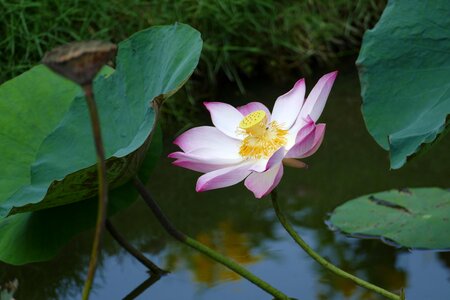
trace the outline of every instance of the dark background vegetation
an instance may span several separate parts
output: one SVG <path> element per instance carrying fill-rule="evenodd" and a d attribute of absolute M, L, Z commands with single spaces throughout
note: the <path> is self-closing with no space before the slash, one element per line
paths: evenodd
<path fill-rule="evenodd" d="M 171 101 L 166 105 L 166 117 L 181 121 L 192 111 L 195 100 L 210 96 L 224 79 L 234 82 L 242 93 L 245 89 L 243 82 L 246 78 L 263 75 L 282 80 L 300 74 L 308 76 L 313 68 L 336 63 L 340 58 L 357 54 L 364 31 L 374 25 L 386 4 L 386 0 L 362 0 L 358 1 L 340 0 L 222 0 L 218 1 L 206 0 L 100 0 L 96 1 L 80 0 L 20 0 L 12 1 L 0 0 L 0 83 L 20 74 L 38 63 L 46 51 L 58 45 L 73 41 L 89 39 L 103 39 L 118 43 L 135 32 L 153 25 L 181 22 L 189 24 L 200 31 L 204 40 L 204 47 L 199 67 L 194 76 L 195 80 L 185 87 L 189 100 L 182 103 Z"/>

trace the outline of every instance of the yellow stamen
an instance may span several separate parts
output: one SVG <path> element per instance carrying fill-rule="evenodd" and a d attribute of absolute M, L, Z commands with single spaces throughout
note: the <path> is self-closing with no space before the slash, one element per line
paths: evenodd
<path fill-rule="evenodd" d="M 244 119 L 240 122 L 239 126 L 240 128 L 245 130 L 248 134 L 253 135 L 258 135 L 262 134 L 265 129 L 267 121 L 267 117 L 266 113 L 262 110 L 258 110 L 251 113 L 244 117 Z"/>
<path fill-rule="evenodd" d="M 267 115 L 262 109 L 249 114 L 240 122 L 239 127 L 244 130 L 245 137 L 240 148 L 240 156 L 247 158 L 255 158 L 257 159 L 270 157 L 273 153 L 286 144 L 286 136 L 288 131 L 281 128 L 281 126 L 275 120 L 267 124 Z"/>

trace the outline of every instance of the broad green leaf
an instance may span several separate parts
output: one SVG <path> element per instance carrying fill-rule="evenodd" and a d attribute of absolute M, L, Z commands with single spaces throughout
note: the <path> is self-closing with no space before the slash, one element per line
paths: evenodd
<path fill-rule="evenodd" d="M 87 108 L 80 88 L 53 73 L 42 65 L 37 67 L 0 86 L 0 164 L 3 168 L 0 184 L 0 218 L 11 214 L 62 205 L 92 197 L 97 193 L 96 172 L 96 160 Z M 119 186 L 133 175 L 143 158 L 150 133 L 155 125 L 157 104 L 177 91 L 187 80 L 197 65 L 202 45 L 199 32 L 186 25 L 177 24 L 170 26 L 157 26 L 137 33 L 119 44 L 115 70 L 106 70 L 106 75 L 99 76 L 93 84 L 102 126 L 102 131 L 107 159 L 108 179 L 112 188 Z"/>
<path fill-rule="evenodd" d="M 53 258 L 67 242 L 80 232 L 96 226 L 97 206 L 98 202 L 96 198 L 70 204 L 32 212 L 27 212 L 13 215 L 0 221 L 0 260 L 7 263 L 17 265 L 47 260 Z M 110 216 L 125 208 L 138 198 L 138 194 L 130 182 L 111 192 L 108 210 Z M 149 149 L 139 174 L 140 180 L 148 181 L 151 172 L 154 168 L 162 153 L 162 133 L 159 127 L 155 132 Z"/>
<path fill-rule="evenodd" d="M 424 143 L 432 143 L 447 125 L 446 118 L 450 111 L 450 6 L 448 0 L 437 0 L 432 2 L 417 0 L 408 1 L 390 1 L 376 27 L 365 33 L 361 51 L 357 60 L 362 88 L 363 105 L 362 109 L 367 128 L 379 145 L 390 152 L 391 168 L 396 169 L 404 165 L 408 157 L 419 151 Z"/>
<path fill-rule="evenodd" d="M 450 249 L 450 191 L 438 188 L 416 188 L 403 190 L 394 190 L 363 196 L 345 203 L 334 210 L 330 219 L 331 225 L 348 234 L 366 237 L 379 237 L 408 248 L 431 249 Z"/>

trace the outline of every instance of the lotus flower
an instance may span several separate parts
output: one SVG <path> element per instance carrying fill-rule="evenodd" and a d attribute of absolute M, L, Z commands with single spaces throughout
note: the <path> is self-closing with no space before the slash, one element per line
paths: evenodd
<path fill-rule="evenodd" d="M 307 166 L 303 162 L 296 160 L 308 157 L 316 152 L 323 140 L 325 129 L 325 124 L 316 124 L 323 110 L 337 73 L 333 72 L 322 76 L 305 100 L 305 79 L 300 79 L 289 92 L 277 98 L 271 113 L 263 103 L 254 102 L 235 108 L 229 104 L 218 102 L 205 102 L 204 104 L 210 113 L 214 126 L 204 126 L 192 128 L 178 137 L 174 142 L 182 151 L 171 153 L 168 157 L 176 159 L 172 164 L 203 173 L 198 179 L 195 190 L 199 192 L 226 187 L 236 184 L 243 180 L 246 187 L 253 192 L 256 198 L 260 198 L 270 193 L 279 183 L 283 174 L 283 164 L 298 167 Z"/>

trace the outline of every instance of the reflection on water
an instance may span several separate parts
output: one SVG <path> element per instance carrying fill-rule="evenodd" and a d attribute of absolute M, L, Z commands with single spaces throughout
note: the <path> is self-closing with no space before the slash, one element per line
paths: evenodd
<path fill-rule="evenodd" d="M 234 260 L 242 265 L 246 265 L 254 263 L 260 260 L 260 257 L 257 257 L 251 254 L 251 250 L 248 241 L 246 233 L 241 233 L 235 231 L 231 222 L 227 221 L 224 221 L 219 224 L 217 229 L 212 232 L 197 234 L 196 239 L 200 242 Z M 195 280 L 201 283 L 205 283 L 211 286 L 217 282 L 235 280 L 239 280 L 240 276 L 199 253 L 193 253 L 189 260 L 191 261 L 192 271 L 195 275 Z"/>
<path fill-rule="evenodd" d="M 242 265 L 249 265 L 259 261 L 262 257 L 252 253 L 252 246 L 248 239 L 248 233 L 237 231 L 231 221 L 227 220 L 219 221 L 217 227 L 208 228 L 198 233 L 193 236 L 196 240 L 234 260 Z M 185 247 L 173 247 L 166 250 L 166 254 L 164 258 L 164 267 L 169 270 L 179 270 L 185 268 L 191 269 L 194 281 L 210 287 L 219 282 L 240 280 L 240 277 L 235 273 L 222 266 L 205 256 L 197 252 L 193 251 L 186 252 Z"/>
<path fill-rule="evenodd" d="M 406 286 L 408 299 L 425 300 L 450 300 L 450 254 L 396 249 L 375 240 L 356 240 L 329 231 L 324 223 L 328 213 L 339 204 L 360 195 L 392 188 L 431 186 L 447 187 L 450 176 L 448 151 L 450 143 L 449 138 L 399 171 L 388 171 L 388 154 L 379 148 L 365 130 L 360 111 L 359 89 L 356 74 L 353 69 L 340 73 L 321 121 L 327 122 L 327 133 L 322 148 L 306 162 L 311 166 L 308 170 L 287 169 L 279 188 L 279 198 L 287 214 L 307 242 L 323 255 L 341 267 L 375 283 L 394 291 Z M 194 190 L 197 173 L 171 166 L 169 159 L 163 159 L 148 185 L 163 209 L 179 228 L 211 247 L 231 257 L 291 296 L 306 300 L 319 299 L 377 299 L 381 298 L 327 272 L 308 258 L 283 231 L 271 209 L 269 198 L 257 200 L 241 185 L 226 189 L 197 194 Z M 163 232 L 144 204 L 140 200 L 117 216 L 112 220 L 122 234 L 162 267 L 172 271 L 140 295 L 139 299 L 271 299 L 266 294 L 210 260 L 174 241 Z M 19 278 L 20 286 L 15 299 L 79 299 L 89 255 L 92 232 L 85 232 L 75 239 L 53 261 L 18 267 L 0 264 L 0 284 L 15 278 Z M 114 241 L 107 237 L 92 299 L 121 299 L 148 278 L 144 268 L 118 247 Z M 291 83 L 283 85 L 256 81 L 247 85 L 249 92 L 245 97 L 225 93 L 219 99 L 238 104 L 251 100 L 265 100 L 268 104 L 280 94 L 288 89 Z M 205 111 L 198 124 L 205 124 L 208 116 Z M 166 148 L 167 154 L 174 149 L 168 144 Z"/>

